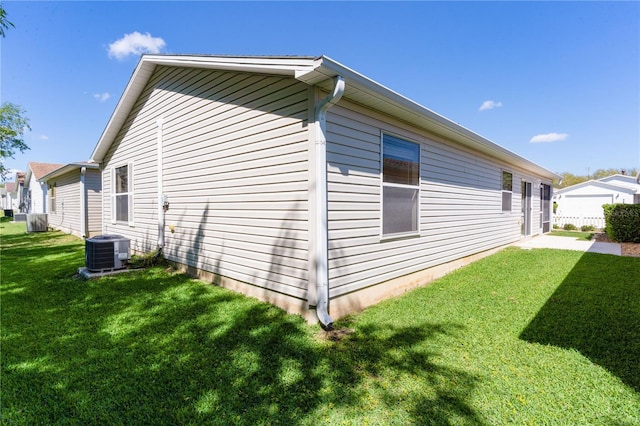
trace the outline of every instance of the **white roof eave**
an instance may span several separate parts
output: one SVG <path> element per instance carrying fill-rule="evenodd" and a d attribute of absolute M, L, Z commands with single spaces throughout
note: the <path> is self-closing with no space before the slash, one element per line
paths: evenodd
<path fill-rule="evenodd" d="M 331 91 L 332 78 L 341 75 L 346 81 L 345 98 L 372 108 L 439 135 L 470 148 L 550 179 L 559 179 L 560 176 L 510 151 L 417 103 L 325 56 L 317 57 L 248 57 L 181 55 L 143 55 L 102 134 L 91 156 L 91 161 L 101 163 L 157 65 L 227 70 L 291 76 L 304 83 Z"/>
<path fill-rule="evenodd" d="M 38 181 L 41 182 L 45 182 L 49 180 L 69 172 L 76 169 L 80 169 L 84 167 L 91 169 L 98 169 L 101 167 L 96 163 L 91 163 L 79 162 L 77 163 L 70 163 L 51 172 L 41 177 Z"/>
<path fill-rule="evenodd" d="M 322 57 L 321 65 L 310 77 L 304 76 L 297 76 L 298 80 L 313 82 L 327 90 L 331 90 L 327 83 L 320 84 L 320 75 L 330 78 L 340 74 L 346 81 L 345 98 L 353 100 L 361 104 L 375 107 L 375 109 L 427 130 L 470 148 L 530 171 L 550 179 L 561 179 L 559 175 L 544 168 L 493 142 L 431 110 L 364 76 L 326 57 Z"/>

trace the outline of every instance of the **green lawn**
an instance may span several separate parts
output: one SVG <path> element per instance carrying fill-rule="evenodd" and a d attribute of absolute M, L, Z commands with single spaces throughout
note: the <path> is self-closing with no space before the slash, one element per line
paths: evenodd
<path fill-rule="evenodd" d="M 574 238 L 580 240 L 590 240 L 594 237 L 594 232 L 571 231 L 559 230 L 553 230 L 547 235 L 557 236 L 561 236 Z"/>
<path fill-rule="evenodd" d="M 1 424 L 109 424 L 376 425 L 380 424 L 491 425 L 501 424 L 588 425 L 640 425 L 640 259 L 571 251 L 507 249 L 455 272 L 426 287 L 377 305 L 336 324 L 342 333 L 331 340 L 317 328 L 272 306 L 158 267 L 86 282 L 74 275 L 83 262 L 83 241 L 58 232 L 25 234 L 24 224 L 1 222 L 0 227 Z"/>

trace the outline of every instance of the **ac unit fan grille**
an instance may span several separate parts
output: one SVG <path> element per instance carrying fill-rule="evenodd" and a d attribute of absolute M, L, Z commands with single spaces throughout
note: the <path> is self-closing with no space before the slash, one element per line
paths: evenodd
<path fill-rule="evenodd" d="M 85 265 L 88 271 L 103 271 L 126 268 L 126 261 L 130 258 L 130 241 L 122 236 L 118 235 L 103 235 L 90 238 L 85 241 Z"/>

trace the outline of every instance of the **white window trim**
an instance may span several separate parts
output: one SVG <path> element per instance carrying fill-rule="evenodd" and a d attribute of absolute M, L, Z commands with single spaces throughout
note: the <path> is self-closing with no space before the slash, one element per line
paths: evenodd
<path fill-rule="evenodd" d="M 123 224 L 125 223 L 132 227 L 134 226 L 134 178 L 133 180 L 134 172 L 134 162 L 129 162 L 129 163 L 112 166 L 110 171 L 111 177 L 110 193 L 111 209 L 111 223 L 115 224 L 119 223 Z M 128 174 L 127 179 L 128 188 L 127 192 L 128 200 L 128 221 L 118 221 L 116 211 L 116 183 L 115 181 L 116 169 L 126 166 Z"/>
<path fill-rule="evenodd" d="M 405 136 L 400 135 L 385 131 L 381 131 L 380 136 L 380 213 L 380 240 L 385 241 L 413 237 L 419 237 L 421 234 L 421 181 L 422 163 L 421 159 L 422 153 L 422 144 Z M 387 135 L 411 143 L 418 145 L 419 149 L 418 162 L 418 185 L 412 185 L 389 183 L 384 182 L 384 136 Z M 414 231 L 403 232 L 390 234 L 384 234 L 384 217 L 383 213 L 384 193 L 384 187 L 391 187 L 413 189 L 418 189 L 417 195 L 418 199 L 416 204 L 417 229 Z"/>

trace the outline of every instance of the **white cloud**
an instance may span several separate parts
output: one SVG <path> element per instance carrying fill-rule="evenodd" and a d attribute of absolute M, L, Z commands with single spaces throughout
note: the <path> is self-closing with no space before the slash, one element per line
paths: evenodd
<path fill-rule="evenodd" d="M 130 55 L 139 55 L 145 53 L 160 53 L 166 43 L 161 37 L 152 37 L 150 33 L 142 34 L 137 31 L 129 34 L 126 34 L 120 39 L 110 44 L 108 50 L 109 57 L 113 57 L 119 60 L 123 59 Z"/>
<path fill-rule="evenodd" d="M 492 100 L 487 100 L 482 103 L 482 104 L 479 109 L 479 111 L 490 110 L 495 108 L 502 107 L 503 105 L 501 101 L 496 102 Z"/>
<path fill-rule="evenodd" d="M 39 137 L 39 139 L 43 140 L 47 140 L 50 138 L 46 135 L 42 134 Z"/>
<path fill-rule="evenodd" d="M 103 92 L 105 93 L 99 93 L 93 94 L 93 97 L 97 100 L 102 103 L 106 102 L 111 96 L 108 92 Z"/>
<path fill-rule="evenodd" d="M 549 133 L 545 134 L 540 134 L 535 136 L 531 138 L 530 143 L 547 143 L 561 141 L 567 139 L 569 135 L 565 133 Z"/>

